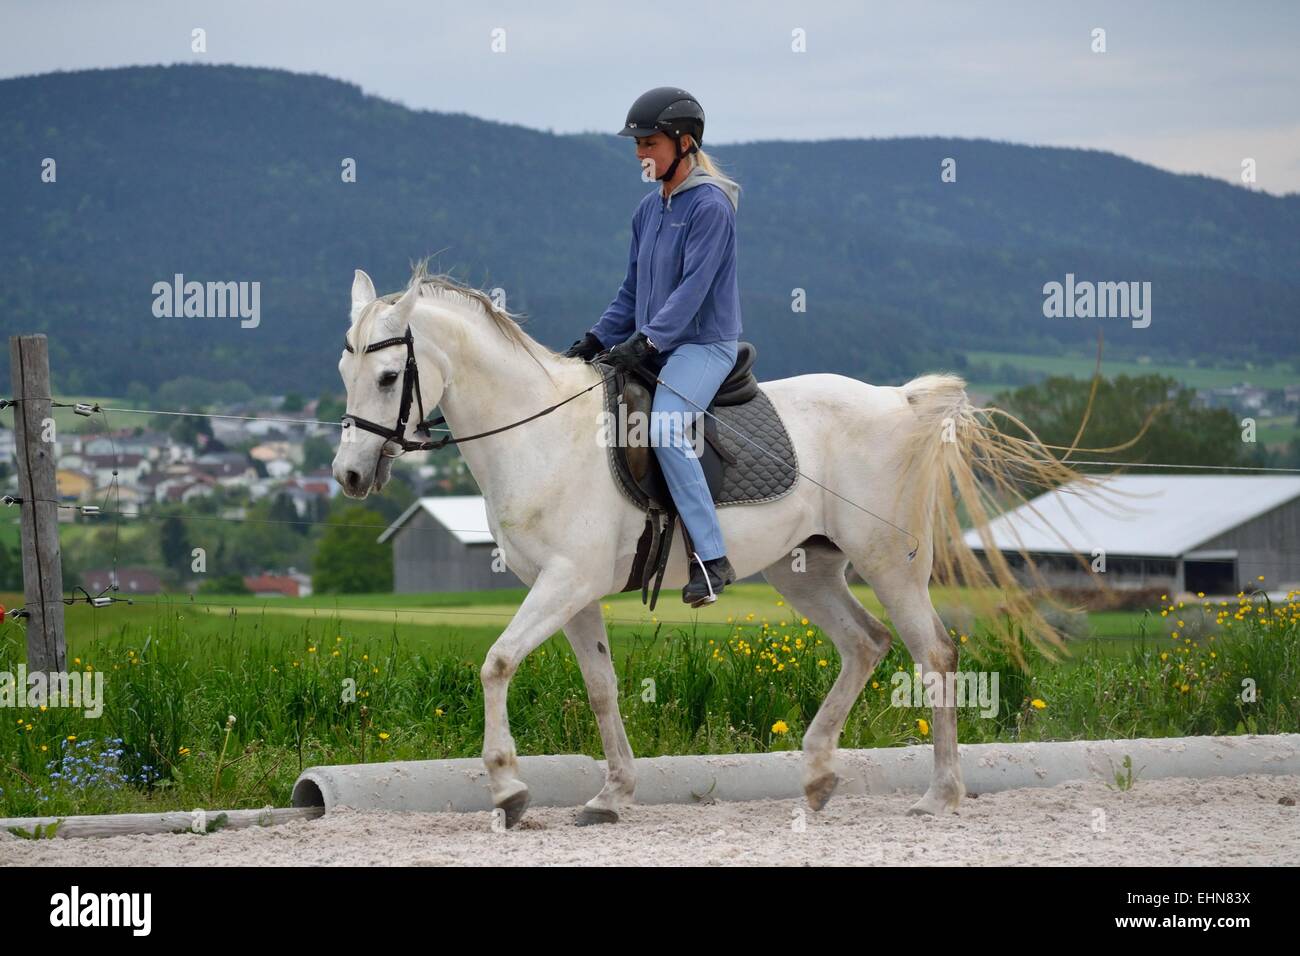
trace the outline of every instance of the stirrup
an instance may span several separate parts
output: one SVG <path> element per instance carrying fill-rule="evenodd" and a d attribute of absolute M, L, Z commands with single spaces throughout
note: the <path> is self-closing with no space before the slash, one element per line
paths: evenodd
<path fill-rule="evenodd" d="M 683 601 L 693 608 L 698 608 L 716 602 L 718 594 L 728 581 L 728 576 L 724 573 L 719 573 L 720 586 L 714 590 L 707 564 L 700 558 L 698 554 L 691 552 L 702 572 L 707 593 L 692 592 L 695 582 L 694 576 L 689 580 L 682 592 Z M 730 580 L 736 580 L 733 575 Z"/>
<path fill-rule="evenodd" d="M 708 570 L 705 566 L 703 560 L 699 558 L 698 552 L 692 552 L 703 573 L 708 593 L 707 599 L 701 599 L 698 604 L 692 603 L 693 607 L 706 603 L 714 603 L 716 600 L 716 594 L 712 586 Z"/>

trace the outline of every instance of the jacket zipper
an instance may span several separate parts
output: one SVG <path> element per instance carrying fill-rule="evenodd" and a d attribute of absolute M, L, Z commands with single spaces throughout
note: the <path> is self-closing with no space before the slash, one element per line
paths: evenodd
<path fill-rule="evenodd" d="M 661 209 L 658 218 L 651 250 L 650 263 L 650 288 L 646 298 L 647 304 L 652 300 L 653 294 L 654 258 L 657 247 L 658 240 L 661 230 L 664 217 L 663 212 L 663 207 L 666 200 L 661 200 Z M 646 317 L 647 323 L 650 318 L 648 313 Z"/>

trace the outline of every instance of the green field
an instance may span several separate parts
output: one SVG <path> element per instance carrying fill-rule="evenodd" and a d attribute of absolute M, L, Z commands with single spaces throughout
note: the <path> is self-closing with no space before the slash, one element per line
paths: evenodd
<path fill-rule="evenodd" d="M 1296 441 L 1300 438 L 1300 423 L 1295 416 L 1277 416 L 1258 420 L 1257 440 L 1265 446 L 1273 446 L 1285 444 Z"/>
<path fill-rule="evenodd" d="M 1103 356 L 1102 372 L 1104 376 L 1157 374 L 1171 377 L 1192 388 L 1219 387 L 1245 382 L 1265 388 L 1279 388 L 1300 382 L 1300 374 L 1292 363 L 1261 364 L 1250 367 L 1243 366 L 1213 367 L 1190 363 L 1182 364 L 1109 359 Z M 971 363 L 987 363 L 995 367 L 1005 363 L 1022 370 L 1087 379 L 1093 376 L 1096 360 L 1095 355 L 1050 356 L 995 352 L 974 351 L 966 354 Z M 970 383 L 970 389 L 986 393 L 993 393 L 1010 387 L 1006 382 L 981 381 Z"/>
<path fill-rule="evenodd" d="M 526 588 L 469 593 L 316 595 L 305 598 L 260 598 L 247 595 L 136 596 L 131 605 L 118 604 L 104 610 L 76 604 L 65 611 L 69 647 L 77 647 L 123 626 L 138 631 L 165 609 L 185 614 L 196 635 L 220 634 L 235 622 L 249 626 L 297 628 L 317 637 L 343 623 L 360 638 L 398 637 L 403 645 L 426 648 L 454 645 L 478 661 L 516 612 Z M 642 605 L 639 592 L 607 596 L 602 602 L 607 627 L 615 641 L 656 630 L 689 629 L 713 638 L 723 638 L 736 627 L 789 624 L 801 619 L 773 588 L 765 584 L 731 585 L 715 605 L 696 610 L 684 606 L 675 590 L 662 591 L 655 613 Z M 1087 630 L 1078 636 L 1117 642 L 1124 647 L 1139 636 L 1143 611 L 1090 613 Z M 958 607 L 969 600 L 961 590 L 935 587 L 931 593 L 937 608 Z M 853 585 L 854 594 L 867 610 L 887 621 L 888 616 L 868 585 Z M 22 604 L 21 594 L 0 594 L 0 602 L 12 608 Z"/>

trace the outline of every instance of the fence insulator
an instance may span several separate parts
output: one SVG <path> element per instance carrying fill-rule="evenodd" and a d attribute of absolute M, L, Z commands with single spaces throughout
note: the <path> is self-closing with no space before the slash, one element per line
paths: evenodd
<path fill-rule="evenodd" d="M 99 506 L 91 505 L 85 505 L 80 507 L 80 510 L 83 515 L 90 515 L 92 516 L 101 514 Z"/>
<path fill-rule="evenodd" d="M 74 405 L 74 410 L 77 415 L 88 417 L 98 410 L 98 404 L 78 403 Z"/>
<path fill-rule="evenodd" d="M 23 503 L 23 498 L 9 495 L 5 495 L 0 498 L 0 502 L 7 506 L 11 506 Z"/>
<path fill-rule="evenodd" d="M 90 602 L 94 607 L 109 607 L 114 601 L 113 597 L 101 596 L 92 598 Z"/>

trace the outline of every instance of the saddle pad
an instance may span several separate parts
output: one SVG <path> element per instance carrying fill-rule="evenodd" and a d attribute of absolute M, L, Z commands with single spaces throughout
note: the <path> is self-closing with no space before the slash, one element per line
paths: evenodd
<path fill-rule="evenodd" d="M 740 405 L 709 409 L 717 417 L 716 434 L 718 441 L 737 460 L 734 465 L 724 464 L 722 487 L 714 500 L 715 505 L 722 506 L 775 500 L 789 493 L 798 477 L 798 462 L 791 440 L 778 412 L 760 386 L 755 398 Z M 646 498 L 627 474 L 621 449 L 611 445 L 608 450 L 610 466 L 619 487 L 632 503 L 643 509 L 647 507 Z M 605 410 L 616 416 L 618 412 L 619 390 L 612 375 L 605 387 Z M 712 448 L 707 448 L 706 455 L 716 454 Z M 760 449 L 770 452 L 777 461 Z"/>
<path fill-rule="evenodd" d="M 778 412 L 760 386 L 755 398 L 740 405 L 710 409 L 717 418 L 717 438 L 736 460 L 736 465 L 724 465 L 722 490 L 714 502 L 720 506 L 774 500 L 790 492 L 796 482 L 798 464 L 792 443 Z M 775 461 L 760 449 L 764 449 L 780 461 Z"/>

